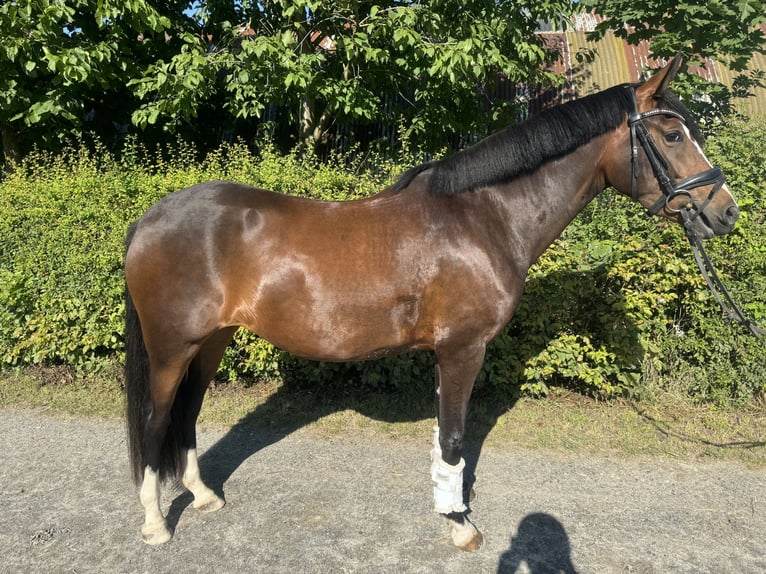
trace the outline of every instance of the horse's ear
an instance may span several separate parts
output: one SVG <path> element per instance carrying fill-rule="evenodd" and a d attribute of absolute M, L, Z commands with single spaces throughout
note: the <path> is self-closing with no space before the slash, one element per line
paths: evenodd
<path fill-rule="evenodd" d="M 635 90 L 639 100 L 647 100 L 651 98 L 657 99 L 662 97 L 675 76 L 681 67 L 683 62 L 683 58 L 679 53 L 663 68 L 656 73 L 648 80 Z"/>

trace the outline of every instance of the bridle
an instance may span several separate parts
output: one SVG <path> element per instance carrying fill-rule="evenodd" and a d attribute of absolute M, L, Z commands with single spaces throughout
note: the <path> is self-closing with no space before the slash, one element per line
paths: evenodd
<path fill-rule="evenodd" d="M 655 215 L 664 208 L 667 212 L 677 214 L 681 220 L 687 237 L 690 242 L 695 260 L 709 288 L 721 307 L 727 315 L 727 320 L 733 320 L 747 328 L 749 332 L 758 337 L 766 335 L 765 331 L 748 318 L 743 313 L 733 300 L 714 268 L 703 246 L 702 241 L 693 228 L 692 224 L 703 212 L 725 183 L 725 177 L 719 167 L 713 167 L 676 183 L 669 170 L 670 166 L 667 160 L 658 149 L 644 122 L 644 119 L 660 115 L 678 118 L 686 126 L 686 120 L 679 112 L 665 108 L 660 108 L 638 113 L 635 89 L 631 86 L 626 86 L 630 91 L 634 110 L 629 114 L 628 121 L 631 142 L 631 197 L 637 199 L 636 183 L 639 176 L 638 155 L 640 145 L 646 155 L 663 195 L 648 210 L 649 215 Z M 695 205 L 691 191 L 697 187 L 713 186 L 707 197 L 699 206 Z M 680 207 L 673 207 L 671 203 L 679 198 L 685 198 Z"/>
<path fill-rule="evenodd" d="M 650 215 L 655 215 L 664 207 L 668 212 L 678 214 L 687 230 L 695 219 L 700 216 L 725 183 L 725 177 L 720 168 L 714 167 L 676 183 L 669 171 L 669 163 L 658 149 L 644 122 L 644 119 L 660 115 L 678 118 L 686 126 L 686 120 L 679 112 L 665 108 L 660 108 L 638 113 L 634 88 L 630 87 L 634 109 L 628 118 L 631 138 L 631 163 L 632 167 L 631 194 L 634 200 L 637 199 L 636 183 L 639 176 L 638 163 L 638 143 L 643 147 L 663 195 L 648 211 Z M 709 185 L 713 187 L 704 202 L 698 207 L 694 205 L 691 190 Z M 673 208 L 670 203 L 680 197 L 687 198 L 681 208 Z"/>

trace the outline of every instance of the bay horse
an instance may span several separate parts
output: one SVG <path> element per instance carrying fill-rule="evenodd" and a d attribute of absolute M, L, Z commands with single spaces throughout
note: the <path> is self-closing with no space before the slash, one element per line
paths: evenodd
<path fill-rule="evenodd" d="M 320 201 L 284 195 L 231 182 L 211 181 L 170 194 L 151 207 L 129 230 L 125 256 L 126 304 L 126 393 L 130 460 L 144 510 L 143 541 L 157 546 L 172 538 L 159 504 L 161 480 L 178 476 L 194 497 L 193 506 L 202 511 L 219 510 L 225 502 L 200 479 L 195 429 L 204 394 L 236 329 L 241 325 L 286 351 L 305 358 L 328 361 L 371 359 L 414 349 L 435 352 L 437 416 L 431 461 L 435 511 L 448 516 L 453 544 L 465 550 L 478 550 L 484 537 L 467 518 L 463 494 L 463 441 L 468 401 L 488 343 L 509 322 L 520 299 L 529 268 L 581 210 L 608 185 L 632 197 L 652 213 L 676 221 L 703 238 L 730 232 L 740 213 L 721 172 L 704 157 L 700 132 L 684 106 L 666 89 L 682 62 L 678 57 L 643 83 L 621 85 L 553 108 L 517 126 L 510 127 L 448 158 L 414 167 L 393 184 L 370 198 L 342 202 Z"/>

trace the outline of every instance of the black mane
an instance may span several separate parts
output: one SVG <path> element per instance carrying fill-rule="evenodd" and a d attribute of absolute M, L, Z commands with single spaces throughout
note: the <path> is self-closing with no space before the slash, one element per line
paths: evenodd
<path fill-rule="evenodd" d="M 451 195 L 505 182 L 525 173 L 531 173 L 547 162 L 568 154 L 598 136 L 613 130 L 626 121 L 627 114 L 633 110 L 633 97 L 628 85 L 620 85 L 604 91 L 551 108 L 521 124 L 508 127 L 490 136 L 473 146 L 441 160 L 416 166 L 403 174 L 393 187 L 394 191 L 402 190 L 421 172 L 432 169 L 429 187 L 433 194 Z M 678 112 L 685 118 L 694 137 L 702 144 L 698 128 L 689 113 L 675 96 L 667 93 L 658 103 L 658 107 L 666 107 Z"/>

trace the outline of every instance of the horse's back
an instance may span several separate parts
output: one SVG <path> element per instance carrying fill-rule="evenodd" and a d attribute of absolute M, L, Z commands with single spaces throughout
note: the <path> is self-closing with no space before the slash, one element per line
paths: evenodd
<path fill-rule="evenodd" d="M 176 191 L 165 196 L 148 209 L 138 222 L 138 227 L 147 229 L 156 224 L 162 227 L 185 225 L 199 225 L 229 211 L 243 211 L 255 208 L 260 204 L 278 200 L 282 195 L 271 191 L 234 182 L 217 180 L 202 183 Z"/>

